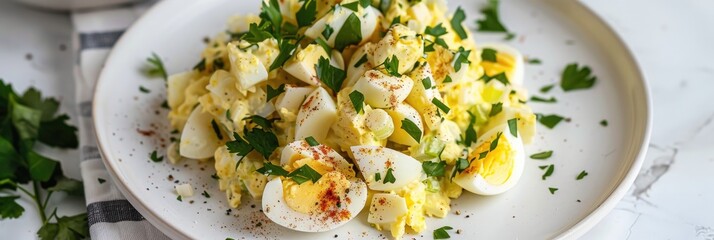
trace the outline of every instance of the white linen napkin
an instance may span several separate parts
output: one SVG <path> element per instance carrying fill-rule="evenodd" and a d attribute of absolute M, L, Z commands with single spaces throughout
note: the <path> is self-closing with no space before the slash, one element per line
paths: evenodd
<path fill-rule="evenodd" d="M 77 52 L 75 62 L 76 101 L 80 110 L 79 119 L 81 174 L 83 179 L 87 206 L 88 220 L 91 238 L 100 240 L 109 239 L 169 239 L 153 226 L 130 204 L 113 183 L 102 161 L 97 147 L 92 120 L 92 99 L 94 88 L 100 72 L 109 53 L 114 44 L 126 29 L 149 7 L 155 2 L 151 1 L 137 4 L 125 5 L 116 7 L 73 12 L 71 18 L 74 26 L 73 43 L 73 49 Z"/>

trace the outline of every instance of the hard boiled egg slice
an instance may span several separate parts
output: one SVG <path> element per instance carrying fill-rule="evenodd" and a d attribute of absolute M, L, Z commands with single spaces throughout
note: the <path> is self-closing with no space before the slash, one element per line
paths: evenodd
<path fill-rule="evenodd" d="M 368 219 L 368 223 L 379 224 L 392 223 L 398 220 L 398 218 L 405 216 L 408 212 L 407 204 L 405 199 L 399 195 L 386 193 L 375 193 L 372 198 L 371 203 Z"/>
<path fill-rule="evenodd" d="M 310 86 L 302 87 L 298 87 L 294 85 L 285 85 L 285 92 L 277 97 L 275 101 L 275 108 L 280 114 L 282 109 L 284 109 L 290 113 L 297 114 L 301 104 L 307 97 L 311 93 L 317 88 Z M 284 119 L 286 117 L 282 116 L 280 117 Z"/>
<path fill-rule="evenodd" d="M 490 76 L 494 76 L 503 72 L 505 72 L 509 80 L 509 82 L 515 85 L 522 85 L 524 78 L 524 62 L 522 54 L 519 51 L 512 47 L 504 44 L 496 43 L 485 43 L 480 46 L 480 55 L 486 49 L 495 50 L 496 54 L 496 61 L 482 59 L 480 65 L 484 68 L 484 73 Z"/>
<path fill-rule="evenodd" d="M 359 12 L 355 12 L 347 8 L 340 6 L 335 6 L 333 11 L 328 13 L 313 24 L 305 31 L 305 35 L 313 39 L 321 38 L 326 40 L 327 44 L 331 47 L 335 47 L 335 40 L 337 36 L 342 29 L 347 19 L 352 15 L 356 16 L 360 23 L 361 36 L 362 38 L 360 43 L 366 42 L 375 32 L 378 28 L 378 23 L 382 15 L 379 11 L 371 6 L 367 6 L 366 8 L 358 7 Z M 328 26 L 333 30 L 329 36 L 324 36 L 323 33 Z"/>
<path fill-rule="evenodd" d="M 398 189 L 418 179 L 423 175 L 422 170 L 421 163 L 415 159 L 405 154 L 389 148 L 378 146 L 352 146 L 351 150 L 357 165 L 368 185 L 370 189 L 380 191 L 388 191 Z M 393 176 L 393 184 L 389 179 Z"/>
<path fill-rule="evenodd" d="M 387 110 L 387 112 L 391 117 L 393 121 L 394 128 L 394 132 L 388 139 L 393 142 L 409 146 L 414 146 L 420 143 L 406 131 L 402 127 L 402 123 L 405 119 L 410 121 L 416 125 L 420 133 L 418 137 L 420 140 L 424 133 L 423 121 L 420 116 L 418 111 L 410 105 L 405 103 L 401 103 L 392 108 Z"/>
<path fill-rule="evenodd" d="M 392 27 L 380 41 L 375 44 L 374 53 L 374 58 L 370 59 L 372 61 L 372 65 L 376 66 L 383 63 L 387 58 L 391 59 L 396 56 L 398 60 L 398 72 L 402 74 L 412 69 L 417 60 L 422 57 L 424 44 L 421 36 L 417 36 L 416 32 L 401 24 L 397 24 Z"/>
<path fill-rule="evenodd" d="M 325 174 L 315 183 L 309 181 L 299 185 L 289 179 L 275 178 L 266 184 L 262 200 L 262 209 L 266 216 L 276 223 L 289 229 L 306 232 L 324 232 L 337 228 L 353 219 L 363 208 L 366 202 L 367 190 L 365 183 L 358 179 L 348 180 L 338 172 L 330 172 Z"/>
<path fill-rule="evenodd" d="M 321 144 L 314 146 L 310 146 L 307 141 L 300 139 L 302 140 L 297 140 L 285 146 L 282 151 L 280 161 L 281 165 L 285 166 L 286 165 L 292 164 L 296 161 L 306 158 L 311 158 L 323 164 L 332 168 L 332 170 L 337 170 L 349 178 L 355 177 L 355 173 L 351 164 L 336 151 L 327 145 Z"/>
<path fill-rule="evenodd" d="M 239 50 L 237 46 L 233 43 L 228 43 L 227 47 L 228 49 L 228 54 L 231 66 L 231 72 L 238 81 L 237 84 L 239 90 L 245 91 L 257 84 L 268 79 L 268 71 L 260 58 L 259 58 L 250 51 L 245 51 Z"/>
<path fill-rule="evenodd" d="M 311 136 L 319 142 L 323 142 L 331 125 L 337 120 L 337 109 L 334 101 L 328 92 L 323 87 L 319 87 L 309 95 L 301 105 L 297 116 L 295 134 L 295 139 L 303 139 Z"/>
<path fill-rule="evenodd" d="M 329 58 L 328 53 L 323 48 L 316 44 L 311 44 L 297 51 L 294 57 L 290 58 L 284 65 L 283 69 L 291 75 L 300 80 L 311 85 L 315 85 L 316 86 L 320 84 L 316 71 L 316 65 L 320 58 Z"/>
<path fill-rule="evenodd" d="M 458 185 L 471 192 L 482 195 L 494 195 L 502 193 L 512 188 L 519 180 L 523 172 L 525 156 L 523 144 L 520 137 L 514 137 L 510 131 L 508 125 L 503 125 L 493 129 L 482 136 L 477 143 L 477 147 L 470 152 L 467 159 L 473 159 L 468 167 L 460 173 L 453 179 Z M 492 151 L 490 147 L 494 145 L 494 141 L 498 141 L 496 146 Z M 485 152 L 487 153 L 481 159 L 480 155 Z"/>
<path fill-rule="evenodd" d="M 203 111 L 203 107 L 200 105 L 194 109 L 188 119 L 181 135 L 179 151 L 181 156 L 193 159 L 204 159 L 212 157 L 216 148 L 220 147 L 220 142 L 217 138 L 216 134 L 213 129 L 211 123 L 213 119 L 209 113 Z"/>
<path fill-rule="evenodd" d="M 358 91 L 364 95 L 366 103 L 373 107 L 380 108 L 388 108 L 393 107 L 405 100 L 409 94 L 415 82 L 405 75 L 398 77 L 388 75 L 376 70 L 369 70 L 357 81 L 353 87 L 353 89 Z"/>
<path fill-rule="evenodd" d="M 343 87 L 352 87 L 364 74 L 368 69 L 372 69 L 374 67 L 369 60 L 372 56 L 373 44 L 368 42 L 361 46 L 352 54 L 351 58 L 347 67 L 347 76 L 344 83 L 343 82 Z"/>

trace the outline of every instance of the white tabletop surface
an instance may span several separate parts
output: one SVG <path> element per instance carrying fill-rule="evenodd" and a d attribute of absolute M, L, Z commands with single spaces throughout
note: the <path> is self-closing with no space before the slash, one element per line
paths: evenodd
<path fill-rule="evenodd" d="M 714 86 L 714 7 L 714 0 L 583 0 L 607 21 L 618 32 L 633 51 L 650 85 L 654 108 L 654 123 L 651 142 L 643 168 L 630 192 L 608 216 L 582 239 L 714 239 L 714 117 Z M 73 64 L 75 57 L 71 51 L 71 25 L 68 14 L 50 13 L 24 7 L 8 1 L 0 1 L 0 78 L 13 83 L 16 89 L 23 90 L 31 85 L 39 88 L 44 94 L 58 97 L 63 103 L 60 111 L 75 115 L 77 110 L 74 106 Z M 21 219 L 0 221 L 0 231 L 17 239 L 31 239 L 40 225 L 34 206 L 28 201 L 21 203 L 27 210 Z M 41 152 L 62 162 L 65 174 L 80 180 L 78 155 L 76 151 L 61 151 L 41 148 Z M 83 211 L 83 199 L 60 196 L 54 198 L 61 215 Z"/>

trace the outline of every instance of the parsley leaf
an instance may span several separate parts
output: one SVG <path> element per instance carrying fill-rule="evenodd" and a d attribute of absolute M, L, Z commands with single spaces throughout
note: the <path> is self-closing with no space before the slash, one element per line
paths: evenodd
<path fill-rule="evenodd" d="M 509 129 L 510 133 L 515 137 L 519 137 L 517 135 L 517 118 L 511 118 L 513 119 L 509 119 L 507 122 Z"/>
<path fill-rule="evenodd" d="M 427 77 L 423 79 L 422 78 L 422 83 L 425 89 L 430 89 L 432 88 L 432 84 L 430 79 L 431 78 Z"/>
<path fill-rule="evenodd" d="M 560 86 L 565 92 L 569 91 L 581 89 L 588 89 L 592 87 L 595 83 L 597 78 L 593 76 L 591 70 L 588 66 L 584 66 L 580 69 L 577 63 L 573 63 L 568 65 L 562 74 Z"/>
<path fill-rule="evenodd" d="M 50 121 L 57 111 L 59 107 L 59 102 L 54 98 L 47 98 L 43 99 L 41 93 L 36 89 L 31 87 L 23 93 L 22 98 L 21 96 L 22 103 L 28 107 L 41 111 L 42 113 L 41 122 Z"/>
<path fill-rule="evenodd" d="M 254 128 L 248 132 L 244 130 L 244 134 L 246 139 L 255 150 L 259 153 L 267 160 L 273 152 L 279 145 L 278 140 L 275 134 L 269 131 L 259 128 Z"/>
<path fill-rule="evenodd" d="M 502 108 L 503 104 L 502 102 L 497 102 L 499 103 L 492 104 L 492 107 L 489 114 L 489 117 L 492 117 L 502 112 Z"/>
<path fill-rule="evenodd" d="M 226 142 L 226 146 L 229 152 L 230 153 L 234 153 L 242 157 L 241 159 L 249 154 L 253 149 L 254 148 L 237 133 L 233 133 L 235 140 L 233 141 Z"/>
<path fill-rule="evenodd" d="M 24 208 L 15 201 L 15 200 L 21 198 L 18 196 L 4 196 L 0 197 L 0 219 L 6 219 L 19 218 L 22 214 L 24 212 Z"/>
<path fill-rule="evenodd" d="M 489 151 L 493 151 L 494 150 L 498 147 L 498 143 L 501 137 L 503 132 L 498 132 L 496 138 L 491 142 Z"/>
<path fill-rule="evenodd" d="M 542 93 L 546 93 L 550 91 L 555 85 L 553 84 L 549 84 L 551 85 L 548 85 L 541 87 L 539 91 Z"/>
<path fill-rule="evenodd" d="M 608 121 L 606 120 L 602 120 L 601 122 L 600 120 L 600 125 L 604 127 L 607 127 L 608 125 Z"/>
<path fill-rule="evenodd" d="M 476 22 L 478 26 L 477 30 L 484 32 L 498 32 L 507 33 L 509 32 L 505 26 L 501 22 L 499 16 L 499 0 L 489 0 L 486 6 L 479 11 L 484 14 L 485 18 Z"/>
<path fill-rule="evenodd" d="M 223 138 L 223 134 L 222 136 L 221 130 L 218 125 L 214 119 L 211 120 L 211 125 L 214 132 L 216 136 L 219 140 L 222 140 Z"/>
<path fill-rule="evenodd" d="M 334 42 L 334 47 L 341 51 L 347 46 L 357 44 L 362 40 L 361 31 L 361 22 L 359 18 L 353 12 L 346 20 L 342 27 L 338 32 Z"/>
<path fill-rule="evenodd" d="M 457 172 L 461 172 L 465 170 L 469 165 L 470 164 L 468 160 L 465 158 L 461 157 L 459 158 L 458 158 L 455 164 L 455 168 Z"/>
<path fill-rule="evenodd" d="M 79 144 L 77 134 L 77 128 L 73 126 L 67 124 L 68 116 L 63 114 L 49 121 L 41 122 L 38 135 L 38 140 L 43 143 L 49 146 L 61 148 L 77 148 Z"/>
<path fill-rule="evenodd" d="M 420 128 L 413 122 L 410 120 L 406 118 L 404 118 L 401 122 L 401 129 L 405 130 L 417 143 L 420 143 L 421 135 L 422 137 L 422 132 Z"/>
<path fill-rule="evenodd" d="M 465 30 L 462 25 L 462 23 L 466 18 L 464 10 L 460 7 L 458 7 L 453 16 L 450 22 L 452 28 L 462 40 L 467 38 L 468 36 Z"/>
<path fill-rule="evenodd" d="M 553 194 L 559 189 L 557 188 L 549 187 L 549 191 L 552 195 Z"/>
<path fill-rule="evenodd" d="M 154 162 L 159 162 L 163 161 L 164 157 L 163 156 L 159 157 L 157 152 L 155 149 L 150 155 L 150 160 Z"/>
<path fill-rule="evenodd" d="M 537 65 L 537 64 L 541 64 L 543 62 L 540 59 L 536 58 L 528 58 L 527 61 L 527 63 Z"/>
<path fill-rule="evenodd" d="M 204 197 L 209 198 L 210 198 L 210 194 L 206 191 L 204 190 L 202 194 Z"/>
<path fill-rule="evenodd" d="M 242 40 L 244 40 L 250 43 L 255 44 L 259 43 L 265 40 L 273 37 L 273 36 L 266 28 L 267 25 L 262 25 L 262 27 L 255 23 L 251 23 L 249 26 L 249 31 L 245 34 L 242 36 Z"/>
<path fill-rule="evenodd" d="M 554 165 L 552 164 L 548 165 L 547 165 L 545 173 L 542 176 L 542 180 L 546 180 L 546 178 L 551 176 L 553 174 L 554 170 Z"/>
<path fill-rule="evenodd" d="M 548 99 L 537 96 L 532 96 L 530 100 L 530 101 L 535 102 L 552 103 L 556 103 L 557 101 L 555 97 L 551 97 Z"/>
<path fill-rule="evenodd" d="M 352 2 L 340 5 L 343 7 L 351 10 L 355 12 L 357 12 L 359 9 L 359 2 L 355 1 L 356 2 Z"/>
<path fill-rule="evenodd" d="M 379 10 L 384 14 L 388 11 L 392 3 L 392 0 L 380 0 L 379 3 Z"/>
<path fill-rule="evenodd" d="M 297 44 L 290 42 L 292 41 L 286 40 L 282 40 L 280 43 L 279 47 L 279 51 L 278 55 L 271 64 L 268 71 L 272 71 L 279 68 L 284 65 L 284 64 L 293 54 L 297 47 Z"/>
<path fill-rule="evenodd" d="M 281 32 L 280 29 L 283 21 L 281 12 L 280 11 L 280 7 L 277 0 L 271 0 L 267 1 L 262 1 L 261 13 L 258 15 L 261 19 L 261 24 L 265 24 L 266 21 L 270 23 L 273 33 L 279 34 Z"/>
<path fill-rule="evenodd" d="M 364 103 L 364 95 L 360 92 L 356 90 L 353 90 L 349 95 L 350 100 L 356 112 L 359 113 L 363 111 Z"/>
<path fill-rule="evenodd" d="M 311 136 L 310 136 L 306 138 L 305 139 L 305 140 L 309 145 L 315 147 L 313 146 L 317 146 L 321 144 L 315 139 Z"/>
<path fill-rule="evenodd" d="M 576 178 L 576 180 L 580 180 L 584 178 L 584 177 L 588 175 L 588 172 L 587 172 L 583 170 Z"/>
<path fill-rule="evenodd" d="M 436 239 L 449 239 L 450 237 L 450 236 L 447 232 L 447 230 L 452 230 L 453 228 L 449 226 L 445 226 L 434 230 L 433 233 L 433 238 Z"/>
<path fill-rule="evenodd" d="M 451 75 L 448 75 L 444 78 L 443 83 L 451 83 L 453 81 L 451 77 L 449 76 Z"/>
<path fill-rule="evenodd" d="M 285 92 L 285 84 L 281 84 L 281 85 L 274 89 L 272 86 L 268 85 L 267 86 L 267 93 L 266 102 L 268 102 L 274 98 Z"/>
<path fill-rule="evenodd" d="M 463 47 L 459 47 L 459 48 L 455 56 L 455 60 L 453 61 L 453 65 L 455 72 L 456 72 L 460 71 L 462 64 L 471 64 L 470 60 L 468 60 L 471 50 L 466 51 Z"/>
<path fill-rule="evenodd" d="M 440 177 L 444 176 L 446 163 L 445 161 L 434 162 L 430 161 L 424 161 L 422 164 L 422 168 L 427 175 L 428 176 Z"/>
<path fill-rule="evenodd" d="M 323 176 L 318 173 L 318 172 L 312 169 L 309 165 L 305 164 L 299 168 L 288 174 L 287 177 L 290 177 L 291 179 L 299 184 L 301 184 L 309 180 L 315 183 Z"/>
<path fill-rule="evenodd" d="M 165 80 L 169 79 L 164 65 L 162 61 L 158 55 L 156 53 L 152 53 L 152 56 L 146 59 L 151 66 L 147 71 L 147 74 L 152 77 L 156 76 L 160 76 Z"/>
<path fill-rule="evenodd" d="M 248 120 L 253 123 L 259 126 L 263 129 L 265 130 L 269 130 L 273 127 L 272 124 L 272 120 L 269 120 L 259 115 L 250 115 L 252 116 L 245 117 L 244 120 Z"/>
<path fill-rule="evenodd" d="M 149 93 L 152 92 L 148 89 L 142 86 L 139 86 L 139 91 L 143 93 Z"/>
<path fill-rule="evenodd" d="M 401 75 L 399 72 L 399 62 L 398 58 L 394 55 L 390 58 L 388 56 L 382 64 L 387 72 L 388 73 L 392 76 L 401 77 Z"/>
<path fill-rule="evenodd" d="M 59 165 L 59 162 L 40 155 L 33 151 L 27 153 L 26 159 L 29 165 L 29 172 L 32 180 L 42 182 L 49 181 L 53 175 L 57 166 Z"/>
<path fill-rule="evenodd" d="M 376 174 L 375 172 L 374 178 L 376 182 L 377 180 L 377 182 L 381 180 L 381 175 L 378 171 Z"/>
<path fill-rule="evenodd" d="M 366 54 L 362 56 L 354 65 L 355 69 L 356 68 L 360 66 L 368 61 L 367 54 Z"/>
<path fill-rule="evenodd" d="M 393 183 L 397 180 L 396 179 L 392 172 L 393 170 L 392 168 L 388 168 L 385 176 L 383 182 L 384 184 L 389 183 Z"/>
<path fill-rule="evenodd" d="M 435 105 L 442 111 L 447 114 L 450 112 L 450 108 L 447 106 L 442 102 L 436 98 L 433 98 L 431 102 Z"/>
<path fill-rule="evenodd" d="M 300 28 L 305 26 L 309 26 L 316 18 L 317 12 L 317 0 L 305 0 L 299 10 L 297 11 L 296 16 L 297 21 L 299 29 Z"/>
<path fill-rule="evenodd" d="M 89 233 L 87 221 L 87 215 L 88 214 L 84 213 L 73 216 L 67 217 L 61 217 L 57 218 L 57 223 L 46 223 L 37 233 L 41 240 L 61 239 L 83 239 L 88 237 Z"/>
<path fill-rule="evenodd" d="M 338 68 L 331 65 L 329 59 L 322 57 L 319 58 L 318 63 L 315 67 L 317 72 L 317 77 L 331 89 L 335 93 L 337 93 L 342 85 L 343 82 L 346 77 L 346 72 L 343 70 Z"/>
<path fill-rule="evenodd" d="M 438 38 L 439 37 L 446 34 L 447 32 L 446 28 L 442 26 L 442 23 L 439 23 L 439 24 L 432 28 L 431 26 L 427 26 L 425 31 L 424 33 Z"/>
<path fill-rule="evenodd" d="M 264 175 L 285 176 L 289 174 L 286 170 L 281 167 L 277 165 L 275 165 L 270 162 L 265 162 L 263 166 L 255 171 L 257 172 Z"/>
<path fill-rule="evenodd" d="M 482 50 L 481 57 L 483 61 L 493 62 L 497 62 L 497 51 L 491 48 L 485 48 Z"/>
<path fill-rule="evenodd" d="M 546 151 L 534 154 L 529 157 L 532 159 L 536 159 L 541 160 L 550 158 L 552 155 L 553 151 L 552 150 L 550 151 Z"/>
<path fill-rule="evenodd" d="M 542 124 L 551 129 L 553 128 L 560 122 L 564 119 L 563 117 L 555 114 L 549 115 L 536 114 L 538 121 Z"/>
<path fill-rule="evenodd" d="M 488 75 L 484 73 L 484 74 L 480 79 L 486 80 L 485 81 L 485 83 L 487 83 L 494 79 L 495 79 L 504 84 L 504 85 L 508 85 L 509 83 L 509 81 L 507 76 L 504 71 L 500 73 L 493 76 L 488 76 Z"/>
<path fill-rule="evenodd" d="M 474 143 L 476 142 L 477 138 L 477 134 L 474 128 L 475 120 L 476 122 L 476 117 L 472 114 L 470 112 L 466 112 L 469 114 L 470 118 L 470 122 L 468 126 L 465 131 L 464 141 L 464 145 L 468 147 L 469 147 Z"/>
<path fill-rule="evenodd" d="M 329 39 L 332 34 L 334 31 L 334 29 L 329 25 L 325 25 L 325 29 L 321 33 L 325 40 Z"/>

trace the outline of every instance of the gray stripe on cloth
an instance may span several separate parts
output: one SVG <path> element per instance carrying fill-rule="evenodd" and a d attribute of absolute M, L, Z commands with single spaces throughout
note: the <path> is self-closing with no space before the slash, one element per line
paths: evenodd
<path fill-rule="evenodd" d="M 101 156 L 97 147 L 95 146 L 82 146 L 81 151 L 82 160 L 85 161 L 83 160 L 101 159 Z"/>
<path fill-rule="evenodd" d="M 91 228 L 92 224 L 103 222 L 108 222 L 112 223 L 126 221 L 141 221 L 146 219 L 126 200 L 114 200 L 110 201 L 106 201 L 91 203 L 87 206 L 88 224 Z"/>
<path fill-rule="evenodd" d="M 81 102 L 79 105 L 80 110 L 80 114 L 82 117 L 91 118 L 92 116 L 92 102 L 90 101 L 84 101 L 86 102 Z"/>
<path fill-rule="evenodd" d="M 80 33 L 79 35 L 80 47 L 80 51 L 85 49 L 102 48 L 111 48 L 116 42 L 119 38 L 124 32 L 124 30 L 117 31 L 100 32 L 88 33 Z"/>

